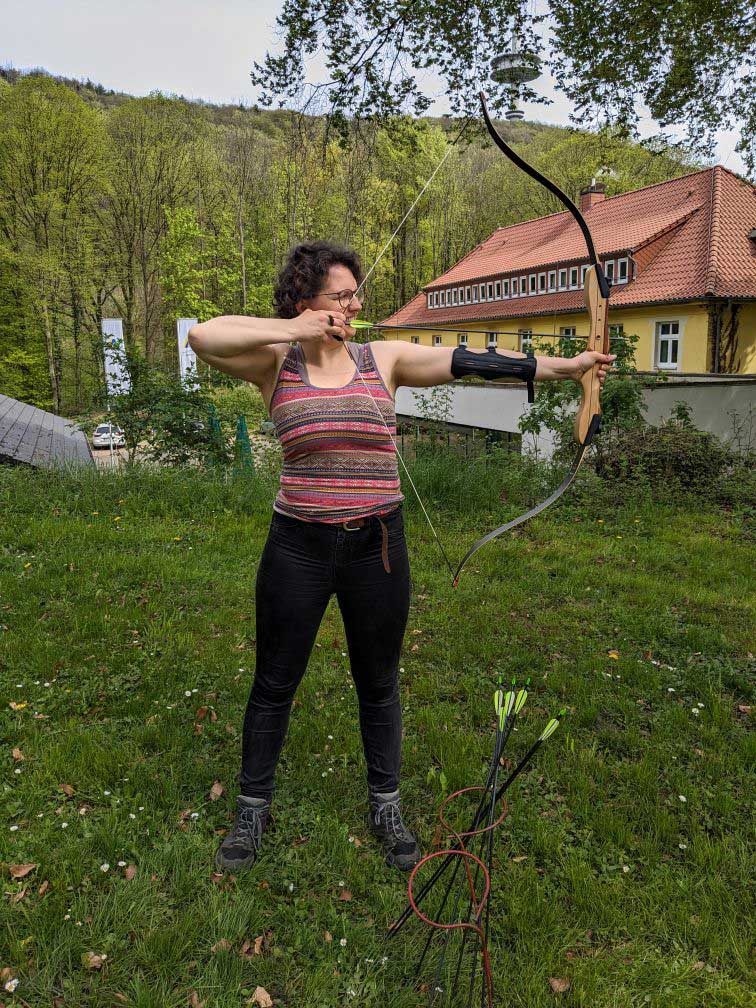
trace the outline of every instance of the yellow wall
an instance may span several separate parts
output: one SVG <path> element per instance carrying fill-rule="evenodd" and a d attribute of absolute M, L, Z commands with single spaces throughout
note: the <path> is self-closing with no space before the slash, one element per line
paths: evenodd
<path fill-rule="evenodd" d="M 709 369 L 707 342 L 708 336 L 708 314 L 706 304 L 699 303 L 660 305 L 634 309 L 620 309 L 609 313 L 609 325 L 623 325 L 625 335 L 638 335 L 635 366 L 641 371 L 655 370 L 654 351 L 654 339 L 657 322 L 674 321 L 679 322 L 680 342 L 679 371 L 689 373 L 707 373 Z M 576 326 L 576 336 L 586 336 L 588 331 L 587 313 L 578 313 L 514 319 L 503 317 L 482 323 L 462 323 L 457 327 L 445 324 L 432 332 L 416 332 L 421 344 L 431 345 L 434 333 L 442 336 L 442 346 L 457 346 L 457 332 L 463 329 L 474 330 L 481 335 L 468 335 L 468 345 L 471 349 L 486 348 L 486 333 L 490 331 L 516 331 L 520 329 L 531 329 L 535 332 L 558 334 L 561 327 Z M 756 304 L 745 304 L 739 316 L 739 334 L 742 364 L 741 373 L 756 373 Z M 516 335 L 499 335 L 498 348 L 519 350 L 519 341 Z M 410 329 L 385 331 L 385 337 L 409 340 L 414 332 Z"/>

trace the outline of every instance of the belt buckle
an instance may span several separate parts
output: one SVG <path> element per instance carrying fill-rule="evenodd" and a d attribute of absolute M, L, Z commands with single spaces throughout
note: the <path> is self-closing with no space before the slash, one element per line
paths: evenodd
<path fill-rule="evenodd" d="M 364 521 L 363 519 L 355 519 L 355 521 L 359 521 L 361 524 L 350 527 L 350 520 L 348 520 L 342 524 L 342 528 L 346 531 L 356 531 L 363 527 Z"/>

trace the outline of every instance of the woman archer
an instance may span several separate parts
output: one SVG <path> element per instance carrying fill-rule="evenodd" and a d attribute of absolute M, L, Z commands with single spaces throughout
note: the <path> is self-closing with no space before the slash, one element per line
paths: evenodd
<path fill-rule="evenodd" d="M 256 580 L 256 668 L 243 722 L 242 757 L 235 823 L 216 852 L 216 866 L 236 872 L 254 864 L 269 817 L 277 763 L 284 743 L 293 699 L 303 677 L 328 600 L 335 593 L 344 624 L 351 670 L 358 698 L 360 727 L 367 770 L 369 827 L 382 843 L 388 865 L 408 872 L 422 856 L 416 837 L 403 821 L 399 796 L 402 724 L 398 675 L 401 648 L 409 611 L 410 577 L 396 452 L 394 396 L 398 386 L 432 387 L 469 374 L 524 380 L 577 380 L 598 362 L 601 383 L 614 356 L 585 351 L 573 358 L 533 357 L 511 352 L 494 354 L 381 340 L 361 345 L 349 343 L 355 331 L 349 324 L 362 310 L 358 292 L 362 276 L 359 258 L 350 250 L 327 241 L 313 241 L 293 247 L 273 292 L 277 317 L 220 316 L 192 327 L 188 341 L 199 358 L 222 371 L 255 384 L 261 392 L 283 450 L 283 466 L 269 531 Z"/>

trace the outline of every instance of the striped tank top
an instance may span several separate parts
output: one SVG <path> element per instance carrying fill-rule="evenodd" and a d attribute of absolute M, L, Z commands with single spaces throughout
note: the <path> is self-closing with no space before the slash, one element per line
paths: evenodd
<path fill-rule="evenodd" d="M 298 343 L 290 348 L 280 370 L 270 405 L 270 414 L 284 455 L 278 493 L 273 506 L 280 513 L 303 520 L 330 523 L 374 515 L 382 516 L 395 509 L 402 501 L 395 448 L 378 414 L 379 410 L 394 438 L 396 434 L 396 418 L 393 400 L 379 373 L 369 344 L 357 345 L 345 343 L 355 363 L 355 374 L 346 385 L 335 388 L 320 388 L 309 383 L 303 352 Z"/>

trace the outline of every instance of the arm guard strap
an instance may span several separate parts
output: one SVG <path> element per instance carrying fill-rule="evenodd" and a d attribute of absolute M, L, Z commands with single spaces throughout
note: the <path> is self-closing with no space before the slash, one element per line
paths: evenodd
<path fill-rule="evenodd" d="M 532 403 L 534 399 L 533 383 L 535 376 L 537 364 L 535 357 L 516 358 L 503 355 L 490 348 L 482 353 L 473 352 L 461 347 L 456 347 L 452 355 L 451 372 L 454 378 L 473 375 L 489 380 L 508 378 L 526 382 L 528 391 L 528 402 Z"/>

